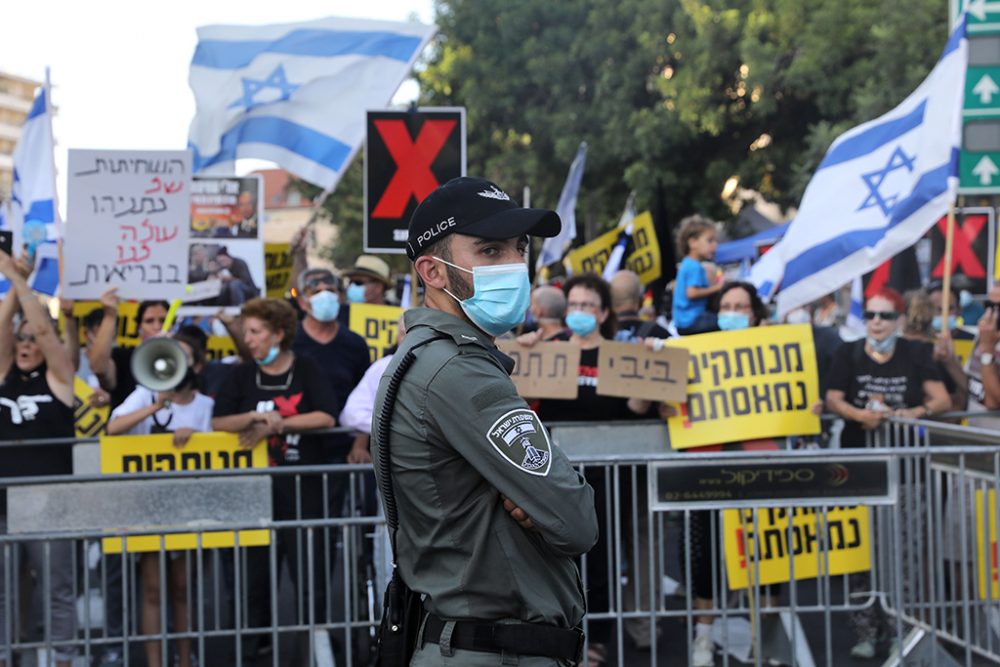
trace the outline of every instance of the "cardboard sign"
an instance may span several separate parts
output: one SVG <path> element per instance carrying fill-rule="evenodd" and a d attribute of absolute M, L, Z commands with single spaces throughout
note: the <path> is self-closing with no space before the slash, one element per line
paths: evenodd
<path fill-rule="evenodd" d="M 634 218 L 631 243 L 635 250 L 626 258 L 625 267 L 639 275 L 641 282 L 647 285 L 661 276 L 661 260 L 660 249 L 652 217 L 647 211 Z M 602 274 L 614 246 L 618 240 L 621 230 L 615 229 L 604 234 L 567 254 L 567 258 L 574 275 L 587 272 Z"/>
<path fill-rule="evenodd" d="M 368 111 L 366 125 L 364 199 L 364 252 L 404 253 L 408 234 L 408 222 L 417 205 L 439 185 L 466 173 L 466 132 L 464 108 L 422 108 L 408 111 Z"/>
<path fill-rule="evenodd" d="M 405 309 L 393 306 L 356 303 L 350 305 L 350 330 L 365 338 L 368 345 L 371 362 L 384 357 L 397 342 L 398 321 Z"/>
<path fill-rule="evenodd" d="M 172 299 L 183 297 L 186 281 L 191 163 L 190 151 L 123 151 L 70 149 L 68 165 L 68 210 L 63 257 L 63 295 L 70 299 L 96 299 L 110 287 L 118 287 L 120 297 L 128 299 Z"/>
<path fill-rule="evenodd" d="M 101 473 L 109 474 L 194 470 L 204 471 L 251 468 L 264 468 L 268 466 L 266 447 L 261 442 L 249 450 L 239 447 L 237 433 L 199 433 L 194 435 L 183 448 L 173 447 L 173 434 L 133 436 L 102 436 L 101 441 Z M 162 535 L 144 535 L 126 538 L 126 552 L 159 552 Z M 232 547 L 235 543 L 236 531 L 201 532 L 202 549 Z M 196 549 L 198 544 L 198 533 L 177 533 L 164 536 L 165 550 Z M 239 530 L 239 545 L 244 546 L 264 546 L 270 543 L 270 530 Z M 104 553 L 121 553 L 123 541 L 119 538 L 103 538 Z"/>
<path fill-rule="evenodd" d="M 497 345 L 501 352 L 511 357 L 516 362 L 511 377 L 520 396 L 530 398 L 575 399 L 578 395 L 578 378 L 581 352 L 579 346 L 568 342 L 540 342 L 531 347 L 520 346 L 516 341 L 500 340 Z"/>
<path fill-rule="evenodd" d="M 291 286 L 291 277 L 293 264 L 290 243 L 266 243 L 264 247 L 265 259 L 265 274 L 266 290 L 268 298 L 283 298 Z"/>
<path fill-rule="evenodd" d="M 679 415 L 668 419 L 670 441 L 675 450 L 736 441 L 820 433 L 820 419 L 811 409 L 819 401 L 818 374 L 811 325 L 756 326 L 745 330 L 709 333 L 668 340 L 666 346 L 686 348 L 690 353 L 687 400 L 680 405 Z"/>
<path fill-rule="evenodd" d="M 730 509 L 723 512 L 724 547 L 728 585 L 732 590 L 745 589 L 751 584 L 764 585 L 791 581 L 793 567 L 790 558 L 794 558 L 794 575 L 797 580 L 867 571 L 871 569 L 871 552 L 870 509 L 866 506 L 830 507 L 823 518 L 823 508 L 792 508 L 791 530 L 789 530 L 789 508 L 764 508 L 757 510 L 756 531 L 752 509 Z"/>
<path fill-rule="evenodd" d="M 597 394 L 601 395 L 662 401 L 683 402 L 687 395 L 687 374 L 689 355 L 687 349 L 666 347 L 658 352 L 649 351 L 642 343 L 603 341 L 600 344 Z"/>
<path fill-rule="evenodd" d="M 74 379 L 74 420 L 76 436 L 80 438 L 88 438 L 93 437 L 103 432 L 108 421 L 110 411 L 109 406 L 93 407 L 90 403 L 90 398 L 95 391 L 77 375 Z"/>

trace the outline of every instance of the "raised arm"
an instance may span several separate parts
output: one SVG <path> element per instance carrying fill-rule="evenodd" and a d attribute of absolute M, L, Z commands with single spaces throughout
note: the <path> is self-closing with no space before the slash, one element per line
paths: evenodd
<path fill-rule="evenodd" d="M 118 305 L 117 288 L 111 288 L 103 294 L 100 301 L 102 306 L 104 315 L 96 334 L 88 347 L 88 360 L 92 370 L 99 380 L 102 388 L 108 391 L 113 391 L 116 387 L 116 369 L 111 353 L 117 334 L 117 317 Z"/>

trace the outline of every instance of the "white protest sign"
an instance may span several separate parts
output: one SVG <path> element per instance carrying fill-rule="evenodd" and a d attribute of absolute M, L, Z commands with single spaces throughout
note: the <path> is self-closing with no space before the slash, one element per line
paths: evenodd
<path fill-rule="evenodd" d="M 186 283 L 190 208 L 191 153 L 187 151 L 126 151 L 70 149 L 68 164 L 68 200 L 63 259 L 63 294 L 68 299 L 96 299 L 109 288 L 117 286 L 119 296 L 126 299 L 172 299 L 183 297 Z"/>

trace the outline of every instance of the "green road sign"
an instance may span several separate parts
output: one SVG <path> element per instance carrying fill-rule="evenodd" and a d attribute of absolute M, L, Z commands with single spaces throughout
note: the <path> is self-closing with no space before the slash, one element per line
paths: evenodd
<path fill-rule="evenodd" d="M 968 10 L 968 30 L 970 34 L 995 32 L 1000 30 L 1000 3 L 996 0 L 958 0 L 952 2 L 952 25 L 956 21 L 962 10 Z"/>
<path fill-rule="evenodd" d="M 974 67 L 970 66 L 967 71 L 965 86 L 964 107 L 964 116 L 969 117 L 979 117 L 1000 116 L 1000 66 L 986 66 Z"/>
<path fill-rule="evenodd" d="M 962 192 L 971 194 L 976 193 L 996 192 L 1000 186 L 1000 151 L 994 152 L 970 152 L 962 150 L 960 158 L 959 170 L 960 174 L 960 187 Z"/>

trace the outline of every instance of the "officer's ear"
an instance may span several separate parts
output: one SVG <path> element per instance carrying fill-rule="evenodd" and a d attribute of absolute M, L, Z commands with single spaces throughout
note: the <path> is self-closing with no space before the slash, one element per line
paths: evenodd
<path fill-rule="evenodd" d="M 415 260 L 414 267 L 418 276 L 425 286 L 437 289 L 444 289 L 447 285 L 446 273 L 443 263 L 428 255 L 422 255 Z"/>

